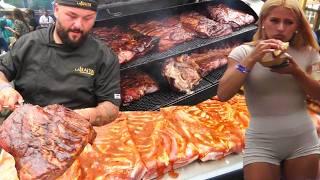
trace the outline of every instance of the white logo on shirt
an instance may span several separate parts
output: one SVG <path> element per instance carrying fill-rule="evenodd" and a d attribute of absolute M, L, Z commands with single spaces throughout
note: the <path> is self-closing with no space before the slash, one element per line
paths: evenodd
<path fill-rule="evenodd" d="M 114 94 L 114 99 L 121 99 L 121 95 L 119 94 Z"/>

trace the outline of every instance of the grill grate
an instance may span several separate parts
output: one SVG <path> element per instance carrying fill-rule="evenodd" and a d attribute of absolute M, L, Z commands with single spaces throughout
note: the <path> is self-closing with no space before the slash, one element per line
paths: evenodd
<path fill-rule="evenodd" d="M 151 111 L 158 110 L 162 107 L 168 106 L 170 105 L 177 104 L 182 101 L 186 101 L 188 98 L 206 90 L 214 87 L 214 85 L 204 79 L 203 79 L 194 89 L 192 94 L 188 94 L 172 91 L 174 90 L 168 89 L 162 89 L 158 92 L 144 96 L 140 100 L 133 102 L 128 106 L 121 106 L 120 109 L 122 111 Z M 214 95 L 213 93 L 210 97 Z M 192 102 L 189 103 L 192 104 Z"/>
<path fill-rule="evenodd" d="M 220 79 L 223 75 L 226 69 L 227 69 L 227 65 L 225 65 L 215 70 L 210 73 L 205 77 L 203 78 L 206 80 L 210 82 L 215 85 L 217 85 Z"/>
<path fill-rule="evenodd" d="M 165 52 L 149 54 L 135 60 L 126 64 L 121 65 L 120 70 L 124 70 L 128 69 L 142 65 L 160 60 L 164 59 L 181 54 L 183 54 L 199 48 L 218 43 L 220 43 L 225 40 L 239 36 L 245 34 L 250 34 L 256 30 L 257 29 L 256 25 L 249 25 L 229 35 L 217 38 L 205 39 L 197 38 L 193 40 L 183 43 L 172 48 Z"/>
<path fill-rule="evenodd" d="M 161 17 L 165 16 L 169 14 L 174 14 L 194 10 L 198 10 L 201 12 L 208 5 L 221 4 L 225 4 L 232 8 L 245 12 L 254 16 L 257 21 L 258 17 L 256 13 L 246 2 L 231 0 L 224 0 L 204 1 L 200 2 L 192 0 L 178 0 L 180 1 L 164 0 L 161 1 L 157 0 L 131 0 L 127 2 L 118 2 L 114 1 L 110 4 L 100 4 L 98 8 L 97 17 L 96 23 L 100 23 L 107 20 L 108 25 L 110 20 L 114 20 L 118 22 L 125 22 L 131 19 L 138 19 L 148 17 L 153 17 L 157 16 Z"/>
<path fill-rule="evenodd" d="M 151 75 L 159 84 L 161 88 L 159 92 L 147 95 L 141 98 L 140 100 L 133 102 L 128 106 L 121 106 L 120 111 L 153 111 L 158 110 L 162 107 L 173 105 L 195 104 L 216 95 L 217 85 L 225 70 L 226 66 L 220 68 L 214 71 L 204 78 L 194 89 L 192 94 L 188 94 L 176 92 L 170 89 L 166 81 L 161 75 L 161 66 L 165 59 L 182 54 L 189 53 L 203 47 L 210 48 L 219 47 L 225 43 L 223 42 L 230 42 L 232 40 L 243 42 L 250 41 L 253 34 L 257 30 L 257 25 L 248 25 L 229 35 L 224 37 L 207 39 L 196 38 L 190 41 L 178 45 L 164 52 L 156 52 L 150 53 L 128 63 L 120 66 L 121 73 L 131 68 L 139 68 L 143 69 Z M 167 1 L 159 1 L 152 2 L 150 6 L 146 3 L 143 3 L 143 7 L 130 4 L 128 6 L 124 4 L 118 7 L 108 6 L 104 7 L 100 6 L 95 27 L 106 26 L 120 25 L 127 27 L 130 22 L 142 22 L 148 19 L 166 17 L 164 16 L 179 14 L 187 11 L 196 10 L 203 13 L 203 9 L 209 4 L 226 4 L 232 8 L 241 10 L 254 16 L 257 21 L 258 17 L 252 9 L 245 3 L 241 1 L 227 0 L 215 0 L 210 2 L 188 3 L 190 4 L 183 3 L 177 6 L 171 7 L 173 5 L 161 6 L 155 2 L 164 3 Z M 149 7 L 147 11 L 145 7 Z"/>

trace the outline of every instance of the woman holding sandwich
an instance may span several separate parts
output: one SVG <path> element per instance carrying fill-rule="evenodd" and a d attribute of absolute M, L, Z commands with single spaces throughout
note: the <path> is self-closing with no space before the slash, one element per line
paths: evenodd
<path fill-rule="evenodd" d="M 313 123 L 307 112 L 305 99 L 307 95 L 320 101 L 320 83 L 312 78 L 307 72 L 310 67 L 320 63 L 319 47 L 312 35 L 312 31 L 297 0 L 267 0 L 261 10 L 257 31 L 252 42 L 238 46 L 229 55 L 228 67 L 220 82 L 218 89 L 218 96 L 221 101 L 227 101 L 235 95 L 243 84 L 247 103 L 251 116 L 250 125 L 246 132 L 244 159 L 244 175 L 246 180 L 278 180 L 283 175 L 286 180 L 297 180 L 316 179 L 318 168 L 320 150 L 318 137 Z M 267 61 L 278 61 L 280 57 L 283 62 L 267 68 L 263 62 L 269 58 Z M 289 47 L 284 44 L 289 42 Z M 282 163 L 284 168 L 279 168 Z"/>

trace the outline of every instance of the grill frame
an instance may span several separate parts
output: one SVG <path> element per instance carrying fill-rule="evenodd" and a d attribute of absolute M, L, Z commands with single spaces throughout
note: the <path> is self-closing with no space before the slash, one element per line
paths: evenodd
<path fill-rule="evenodd" d="M 117 23 L 122 22 L 126 22 L 132 20 L 131 18 L 136 18 L 137 16 L 144 17 L 141 19 L 145 19 L 145 17 L 164 16 L 162 15 L 180 13 L 184 11 L 187 11 L 201 9 L 208 5 L 221 4 L 225 4 L 234 9 L 238 9 L 254 16 L 257 21 L 258 16 L 254 10 L 244 2 L 240 0 L 215 0 L 199 2 L 189 2 L 185 0 L 187 2 L 176 3 L 178 2 L 167 0 L 169 1 L 161 0 L 163 1 L 143 0 L 138 0 L 133 3 L 128 2 L 107 4 L 99 5 L 97 13 L 96 25 L 102 25 L 100 24 L 108 25 L 104 22 L 108 21 L 113 20 L 117 21 Z M 120 18 L 123 21 L 119 21 Z"/>

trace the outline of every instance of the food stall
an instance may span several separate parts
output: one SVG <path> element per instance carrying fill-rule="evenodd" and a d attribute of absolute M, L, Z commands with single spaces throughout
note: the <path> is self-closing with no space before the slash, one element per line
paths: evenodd
<path fill-rule="evenodd" d="M 226 60 L 228 52 L 235 46 L 250 40 L 257 28 L 255 24 L 262 1 L 238 0 L 185 1 L 130 0 L 122 1 L 107 1 L 99 7 L 93 34 L 104 42 L 114 50 L 120 61 L 122 96 L 124 101 L 120 107 L 122 116 L 109 125 L 96 129 L 98 135 L 93 146 L 88 145 L 80 156 L 60 179 L 81 179 L 98 177 L 106 171 L 119 168 L 130 179 L 150 179 L 162 177 L 166 179 L 208 179 L 231 173 L 242 169 L 242 157 L 244 130 L 247 125 L 248 116 L 243 108 L 243 98 L 221 104 L 215 99 L 209 99 L 216 95 L 217 85 L 226 68 Z M 14 161 L 6 154 L 2 161 L 9 161 L 4 168 L 0 164 L 0 171 L 14 168 Z M 213 21 L 214 17 L 221 16 L 218 12 L 226 11 L 232 11 L 232 17 L 226 17 L 224 13 L 221 20 Z M 153 149 L 145 149 L 145 143 L 151 143 L 153 148 L 157 146 L 159 154 Z M 119 159 L 112 157 L 120 154 L 124 156 Z M 188 63 L 187 59 L 193 59 L 192 63 Z M 154 156 L 156 162 L 151 161 Z M 148 156 L 151 151 L 153 156 Z M 220 117 L 214 120 L 214 116 Z M 240 17 L 238 12 L 242 12 Z"/>

